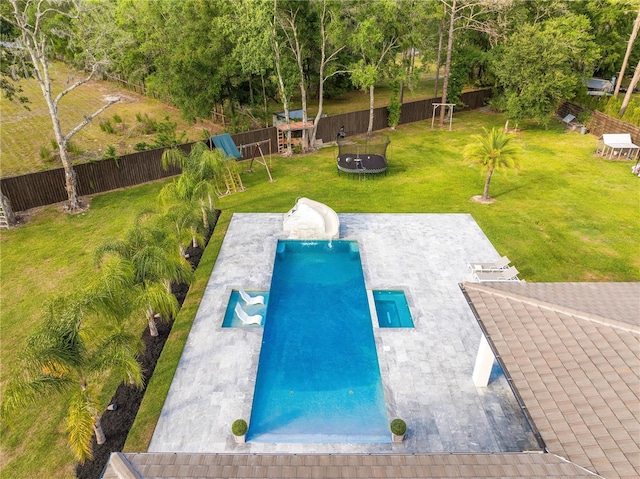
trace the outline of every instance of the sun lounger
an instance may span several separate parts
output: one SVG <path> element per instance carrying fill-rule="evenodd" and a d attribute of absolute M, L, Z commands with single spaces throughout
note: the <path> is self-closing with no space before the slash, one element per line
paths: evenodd
<path fill-rule="evenodd" d="M 259 325 L 262 321 L 262 316 L 258 314 L 254 315 L 249 315 L 244 311 L 239 303 L 237 303 L 234 310 L 238 318 L 245 324 L 254 324 Z"/>
<path fill-rule="evenodd" d="M 509 267 L 510 260 L 506 256 L 502 256 L 501 258 L 495 261 L 491 262 L 472 262 L 468 264 L 470 271 L 492 271 L 501 270 L 505 269 Z"/>
<path fill-rule="evenodd" d="M 519 272 L 515 267 L 511 266 L 509 268 L 502 270 L 486 272 L 478 271 L 474 273 L 474 278 L 479 282 L 504 281 L 519 281 L 518 276 Z"/>
<path fill-rule="evenodd" d="M 264 304 L 264 297 L 260 295 L 253 297 L 252 297 L 241 287 L 239 287 L 238 291 L 242 299 L 247 305 Z"/>

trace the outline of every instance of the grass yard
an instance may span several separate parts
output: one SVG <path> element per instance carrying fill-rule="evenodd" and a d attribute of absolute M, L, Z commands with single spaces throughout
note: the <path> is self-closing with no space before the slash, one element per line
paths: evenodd
<path fill-rule="evenodd" d="M 122 101 L 113 105 L 95 119 L 72 138 L 72 143 L 79 147 L 80 153 L 73 161 L 77 163 L 101 159 L 109 145 L 115 147 L 117 154 L 121 155 L 134 152 L 136 143 L 144 142 L 151 144 L 156 134 L 145 134 L 139 130 L 143 126 L 136 121 L 136 114 L 146 115 L 157 121 L 163 121 L 168 115 L 171 122 L 177 123 L 176 133 L 187 132 L 185 142 L 201 139 L 204 128 L 212 134 L 221 133 L 223 128 L 207 120 L 191 124 L 182 119 L 178 109 L 157 101 L 120 88 L 115 84 L 103 81 L 93 81 L 77 88 L 61 101 L 59 109 L 63 133 L 67 132 L 81 121 L 83 114 L 91 114 L 105 103 L 105 96 L 120 96 Z M 38 84 L 35 80 L 20 82 L 26 96 L 30 99 L 29 110 L 0 96 L 2 124 L 0 131 L 0 176 L 5 177 L 60 167 L 60 160 L 46 160 L 41 158 L 40 151 L 43 147 L 52 152 L 51 142 L 54 138 L 49 113 Z M 332 115 L 369 108 L 369 92 L 353 91 L 340 97 L 326 100 L 323 110 L 325 114 Z M 404 101 L 409 102 L 432 97 L 434 92 L 434 71 L 427 70 L 412 89 L 405 88 Z M 52 83 L 55 93 L 81 78 L 81 74 L 62 64 L 51 64 Z M 385 84 L 375 90 L 375 107 L 388 105 L 391 91 Z M 100 125 L 103 120 L 109 120 L 114 128 L 116 133 L 108 133 L 101 130 Z M 309 117 L 317 113 L 317 102 L 309 101 Z M 273 103 L 268 106 L 273 111 L 281 111 L 282 105 Z M 291 109 L 301 108 L 300 102 L 293 101 Z M 116 114 L 124 121 L 118 124 L 113 120 Z"/>
<path fill-rule="evenodd" d="M 264 169 L 242 174 L 247 191 L 217 200 L 223 215 L 202 260 L 193 285 L 158 364 L 125 449 L 144 451 L 150 438 L 209 275 L 233 212 L 286 212 L 300 195 L 326 203 L 339 212 L 395 212 L 470 213 L 500 253 L 508 255 L 527 281 L 640 281 L 640 256 L 636 253 L 640 227 L 638 216 L 640 181 L 630 173 L 630 162 L 610 162 L 594 156 L 595 137 L 566 131 L 558 124 L 547 130 L 527 124 L 514 140 L 524 148 L 519 174 L 494 174 L 489 193 L 498 200 L 494 205 L 480 205 L 470 201 L 470 197 L 481 193 L 484 180 L 478 169 L 462 166 L 461 152 L 472 134 L 481 133 L 482 127 L 503 126 L 504 117 L 483 111 L 455 114 L 454 131 L 429 129 L 430 121 L 407 125 L 386 133 L 390 136 L 388 175 L 362 181 L 335 173 L 335 147 L 326 148 L 313 155 L 291 158 L 273 157 L 273 183 L 269 183 Z M 87 214 L 69 217 L 54 206 L 41 209 L 26 226 L 0 233 L 0 323 L 3 338 L 0 346 L 1 378 L 5 380 L 28 333 L 35 327 L 42 302 L 57 292 L 69 291 L 86 283 L 93 271 L 92 250 L 104 240 L 120 236 L 132 223 L 137 212 L 154 205 L 161 182 L 95 196 Z M 2 427 L 1 477 L 73 477 L 73 460 L 65 445 L 63 415 L 66 398 L 60 397 L 38 403 L 12 418 L 14 428 Z M 102 397 L 105 406 L 116 385 L 107 379 Z"/>
<path fill-rule="evenodd" d="M 82 121 L 82 115 L 92 113 L 106 103 L 104 98 L 113 95 L 121 97 L 121 101 L 111 106 L 70 140 L 82 150 L 75 162 L 84 162 L 102 158 L 108 145 L 114 146 L 118 155 L 135 152 L 134 147 L 139 142 L 153 143 L 154 134 L 143 134 L 136 119 L 136 114 L 147 115 L 154 120 L 163 121 L 168 115 L 171 122 L 177 123 L 176 133 L 178 137 L 184 130 L 191 141 L 202 138 L 203 127 L 213 133 L 222 131 L 221 127 L 207 121 L 190 124 L 181 118 L 179 110 L 153 99 L 119 88 L 114 84 L 103 81 L 92 81 L 77 88 L 60 101 L 59 110 L 62 128 L 65 134 Z M 2 127 L 0 131 L 0 175 L 6 177 L 59 167 L 60 161 L 45 161 L 40 156 L 41 147 L 52 149 L 51 142 L 54 138 L 50 116 L 39 86 L 35 80 L 20 82 L 26 96 L 30 99 L 29 110 L 18 104 L 7 100 L 3 95 L 0 99 L 0 110 L 2 114 Z M 63 64 L 55 63 L 50 68 L 54 95 L 83 76 Z M 108 133 L 100 129 L 100 122 L 109 118 L 117 133 Z M 114 115 L 120 116 L 124 123 L 115 124 Z"/>

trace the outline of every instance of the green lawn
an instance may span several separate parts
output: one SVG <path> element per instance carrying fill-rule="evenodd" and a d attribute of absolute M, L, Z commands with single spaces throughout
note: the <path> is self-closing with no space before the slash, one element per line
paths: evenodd
<path fill-rule="evenodd" d="M 335 173 L 335 147 L 322 148 L 317 154 L 290 158 L 273 157 L 273 183 L 268 183 L 265 169 L 242 174 L 247 191 L 219 199 L 217 206 L 223 210 L 220 223 L 198 269 L 195 282 L 168 341 L 127 444 L 127 450 L 145 450 L 232 213 L 237 212 L 286 212 L 300 195 L 330 204 L 338 212 L 389 212 L 470 213 L 500 253 L 508 255 L 527 281 L 639 281 L 640 259 L 638 255 L 640 180 L 630 174 L 631 162 L 609 162 L 593 155 L 596 138 L 566 131 L 558 124 L 546 130 L 527 124 L 515 137 L 524 150 L 519 174 L 494 175 L 490 192 L 498 201 L 492 205 L 478 205 L 469 198 L 481 193 L 484 178 L 477 169 L 462 166 L 461 151 L 471 135 L 505 123 L 502 116 L 479 111 L 455 115 L 454 131 L 430 130 L 430 120 L 388 131 L 391 140 L 388 175 L 361 181 Z M 55 207 L 44 208 L 25 226 L 0 233 L 0 324 L 3 338 L 0 346 L 1 378 L 5 380 L 26 337 L 36 323 L 42 302 L 56 292 L 69 291 L 86 283 L 93 272 L 91 252 L 101 241 L 119 236 L 131 224 L 137 212 L 153 205 L 162 182 L 96 196 L 86 215 L 68 216 Z M 2 477 L 72 477 L 73 463 L 65 444 L 63 423 L 64 397 L 39 403 L 13 417 L 13 430 L 3 425 Z M 105 404 L 116 385 L 109 379 L 103 395 Z"/>

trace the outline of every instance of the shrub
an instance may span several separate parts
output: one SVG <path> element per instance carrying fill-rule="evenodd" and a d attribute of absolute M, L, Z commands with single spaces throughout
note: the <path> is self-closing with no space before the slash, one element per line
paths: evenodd
<path fill-rule="evenodd" d="M 44 145 L 40 147 L 40 150 L 39 155 L 42 160 L 46 162 L 50 162 L 53 160 L 51 150 Z"/>
<path fill-rule="evenodd" d="M 397 418 L 393 420 L 392 420 L 390 424 L 390 428 L 391 432 L 395 435 L 400 436 L 404 435 L 406 432 L 406 424 L 404 420 Z"/>
<path fill-rule="evenodd" d="M 113 145 L 108 145 L 105 152 L 102 156 L 102 159 L 109 160 L 107 159 L 112 159 L 118 161 L 119 158 L 117 154 L 116 149 Z"/>
<path fill-rule="evenodd" d="M 102 131 L 110 134 L 114 134 L 115 130 L 109 119 L 105 119 L 101 121 L 99 126 Z"/>
<path fill-rule="evenodd" d="M 80 147 L 75 143 L 69 140 L 67 143 L 67 151 L 74 155 L 74 156 L 78 156 L 82 154 L 82 151 Z"/>
<path fill-rule="evenodd" d="M 236 436 L 242 436 L 246 433 L 248 429 L 248 425 L 246 421 L 243 419 L 238 419 L 233 422 L 232 427 L 232 429 L 231 427 L 232 433 Z"/>
<path fill-rule="evenodd" d="M 114 123 L 119 124 L 123 122 L 123 121 L 120 115 L 114 113 L 113 118 Z"/>
<path fill-rule="evenodd" d="M 156 148 L 165 147 L 174 147 L 185 142 L 186 131 L 183 131 L 180 136 L 176 135 L 177 122 L 170 122 L 170 117 L 166 115 L 164 121 L 157 123 L 156 127 L 157 131 L 157 134 L 153 142 L 152 146 Z"/>
<path fill-rule="evenodd" d="M 138 127 L 143 134 L 150 134 L 156 132 L 158 129 L 158 122 L 152 118 L 146 113 L 143 115 L 139 113 L 136 113 L 136 119 L 139 124 Z"/>
<path fill-rule="evenodd" d="M 401 111 L 401 105 L 399 97 L 400 91 L 399 82 L 394 82 L 392 86 L 392 95 L 389 101 L 388 108 L 388 124 L 393 130 L 398 125 L 400 117 Z"/>
<path fill-rule="evenodd" d="M 145 142 L 138 142 L 140 143 L 136 143 L 134 147 L 134 150 L 140 152 L 140 151 L 144 151 L 150 149 L 150 145 L 149 145 Z"/>

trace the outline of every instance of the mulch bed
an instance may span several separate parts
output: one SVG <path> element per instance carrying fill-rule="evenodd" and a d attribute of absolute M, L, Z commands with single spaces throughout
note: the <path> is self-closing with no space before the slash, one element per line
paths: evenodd
<path fill-rule="evenodd" d="M 76 466 L 76 476 L 80 479 L 99 479 L 109 458 L 111 452 L 121 451 L 132 426 L 145 393 L 146 387 L 152 375 L 159 357 L 171 330 L 173 320 L 169 322 L 157 321 L 158 337 L 152 337 L 147 326 L 142 337 L 145 347 L 144 356 L 140 358 L 145 385 L 141 390 L 121 382 L 110 402 L 118 407 L 114 410 L 107 410 L 102 414 L 101 422 L 107 441 L 102 445 L 98 446 L 94 436 L 92 440 L 93 459 L 87 461 Z M 186 250 L 189 255 L 188 259 L 195 271 L 205 249 L 191 246 Z M 185 300 L 189 287 L 185 284 L 176 285 L 172 285 L 172 291 L 181 306 Z M 215 219 L 209 234 L 206 239 L 207 244 L 220 214 L 217 210 Z"/>

